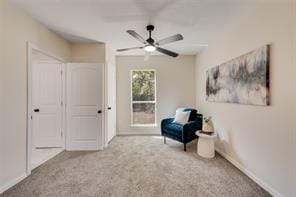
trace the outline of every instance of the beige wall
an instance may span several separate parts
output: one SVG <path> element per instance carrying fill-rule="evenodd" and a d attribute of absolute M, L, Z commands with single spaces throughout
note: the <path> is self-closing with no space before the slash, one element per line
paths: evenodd
<path fill-rule="evenodd" d="M 295 55 L 296 48 L 292 44 L 292 27 L 296 26 L 295 7 L 295 2 L 293 11 L 292 1 L 285 0 L 279 1 L 275 0 L 269 1 L 259 1 L 255 11 L 241 19 L 235 26 L 224 33 L 205 50 L 197 56 L 196 67 L 196 74 L 197 108 L 200 108 L 204 114 L 212 116 L 216 129 L 219 133 L 220 138 L 217 147 L 219 149 L 243 169 L 260 182 L 275 195 L 279 193 L 285 196 L 295 196 L 296 191 L 294 190 L 296 183 L 292 181 L 293 177 L 293 157 L 296 151 L 295 140 L 293 144 L 293 135 L 295 138 L 295 118 L 296 82 L 295 78 L 296 72 L 292 59 Z M 271 85 L 271 106 L 263 107 L 234 104 L 215 103 L 205 101 L 206 70 L 266 44 L 271 44 L 270 87 Z"/>
<path fill-rule="evenodd" d="M 296 146 L 296 129 L 294 126 L 294 134 L 292 139 L 294 146 L 294 165 L 293 163 L 294 169 L 294 173 L 292 173 L 294 178 L 293 182 L 292 183 L 294 186 L 294 195 L 296 192 L 296 186 L 295 188 L 296 182 Z M 296 50 L 296 27 L 295 23 L 296 19 L 296 0 L 294 0 L 293 3 L 292 10 L 293 8 L 292 23 L 294 20 L 294 23 L 293 28 L 294 26 L 293 33 L 293 41 L 294 39 L 293 46 L 293 51 L 295 52 Z M 294 72 L 295 74 L 296 72 L 296 56 L 294 52 L 293 58 Z M 296 92 L 296 83 L 294 83 L 294 92 Z M 294 112 L 296 115 L 296 105 L 294 105 Z M 293 156 L 292 157 L 293 159 Z"/>
<path fill-rule="evenodd" d="M 77 43 L 75 44 L 71 44 L 71 60 L 72 62 L 95 63 L 93 62 L 100 63 L 104 63 L 105 61 L 105 44 L 95 43 L 89 43 L 85 44 L 81 43 Z"/>
<path fill-rule="evenodd" d="M 177 58 L 172 58 L 165 56 L 151 56 L 150 61 L 143 61 L 143 56 L 119 56 L 117 59 L 117 134 L 160 134 L 160 128 L 159 128 L 161 119 L 174 115 L 176 108 L 186 106 L 191 107 L 195 107 L 195 56 L 181 56 Z M 131 107 L 130 72 L 133 69 L 142 69 L 140 68 L 149 69 L 156 69 L 156 73 L 157 109 L 157 118 L 158 128 L 147 128 L 131 127 Z"/>
<path fill-rule="evenodd" d="M 4 39 L 0 41 L 0 46 L 4 48 L 4 52 L 0 51 L 4 58 L 4 68 L 1 67 L 1 84 L 5 84 L 3 91 L 1 93 L 1 98 L 4 99 L 4 106 L 0 112 L 6 116 L 1 118 L 1 140 L 5 140 L 0 144 L 4 147 L 0 149 L 1 161 L 0 163 L 4 165 L 4 169 L 0 174 L 0 187 L 16 179 L 24 174 L 26 169 L 26 124 L 27 102 L 27 85 L 26 42 L 28 41 L 50 52 L 67 60 L 69 60 L 71 56 L 70 44 L 55 34 L 50 31 L 45 27 L 36 22 L 6 0 L 1 0 L 0 8 L 4 9 L 0 13 L 4 15 L 4 20 L 0 28 Z"/>
<path fill-rule="evenodd" d="M 4 73 L 4 68 L 3 51 L 4 53 L 3 46 L 3 32 L 1 29 L 3 28 L 0 28 L 0 161 L 3 161 L 4 157 L 4 138 L 3 125 L 4 121 L 3 116 L 4 118 L 4 103 L 3 98 L 4 92 L 3 87 L 4 89 L 4 79 L 3 81 Z M 0 186 L 3 185 L 4 181 L 4 176 L 1 176 L 2 173 L 3 175 L 4 169 L 4 162 L 0 162 Z M 3 27 L 3 1 L 0 1 L 0 27 Z"/>

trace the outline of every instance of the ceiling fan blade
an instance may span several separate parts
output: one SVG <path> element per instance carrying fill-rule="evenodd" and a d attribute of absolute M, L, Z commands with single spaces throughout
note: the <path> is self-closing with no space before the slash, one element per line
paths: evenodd
<path fill-rule="evenodd" d="M 183 40 L 183 36 L 181 34 L 178 34 L 168 37 L 156 42 L 157 45 L 162 45 L 167 44 L 181 40 Z"/>
<path fill-rule="evenodd" d="M 137 33 L 135 31 L 131 30 L 127 30 L 127 34 L 128 33 L 135 38 L 141 42 L 141 43 L 146 44 L 147 43 L 145 39 Z"/>
<path fill-rule="evenodd" d="M 129 48 L 118 49 L 115 51 L 119 52 L 131 50 L 138 49 L 142 49 L 145 47 L 133 47 Z"/>
<path fill-rule="evenodd" d="M 177 53 L 170 51 L 169 50 L 158 47 L 156 47 L 156 50 L 164 54 L 168 55 L 172 57 L 176 57 L 179 55 Z"/>

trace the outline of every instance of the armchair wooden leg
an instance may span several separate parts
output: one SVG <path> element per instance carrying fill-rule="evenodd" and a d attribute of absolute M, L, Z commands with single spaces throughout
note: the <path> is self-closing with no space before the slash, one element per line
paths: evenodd
<path fill-rule="evenodd" d="M 166 144 L 166 137 L 164 135 L 164 144 Z"/>
<path fill-rule="evenodd" d="M 186 143 L 184 143 L 184 150 L 186 153 Z"/>

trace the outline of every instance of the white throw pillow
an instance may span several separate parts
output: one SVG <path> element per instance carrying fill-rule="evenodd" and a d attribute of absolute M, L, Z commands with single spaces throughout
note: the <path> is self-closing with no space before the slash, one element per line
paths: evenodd
<path fill-rule="evenodd" d="M 189 119 L 190 114 L 189 110 L 188 112 L 185 112 L 177 110 L 176 113 L 175 118 L 173 122 L 174 123 L 180 124 L 183 125 L 187 123 Z"/>
<path fill-rule="evenodd" d="M 183 107 L 179 107 L 181 108 L 177 108 L 176 112 L 181 111 L 182 112 L 187 108 Z"/>

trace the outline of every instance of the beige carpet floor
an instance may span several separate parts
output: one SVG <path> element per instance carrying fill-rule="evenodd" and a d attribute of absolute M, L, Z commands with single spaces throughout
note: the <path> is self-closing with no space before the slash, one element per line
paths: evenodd
<path fill-rule="evenodd" d="M 168 139 L 167 144 L 163 144 L 163 139 L 160 137 L 144 136 L 145 137 L 134 136 L 130 137 L 117 137 L 113 139 L 109 147 L 103 151 L 97 152 L 63 152 L 57 156 L 35 169 L 30 176 L 9 190 L 5 192 L 3 196 L 8 197 L 36 197 L 40 196 L 53 197 L 85 197 L 98 196 L 107 197 L 111 196 L 118 197 L 158 197 L 162 196 L 185 197 L 189 196 L 202 197 L 220 197 L 224 196 L 231 197 L 244 197 L 269 196 L 269 194 L 218 154 L 214 159 L 203 159 L 196 154 L 196 141 L 189 144 L 187 152 L 183 152 L 183 145 Z"/>

